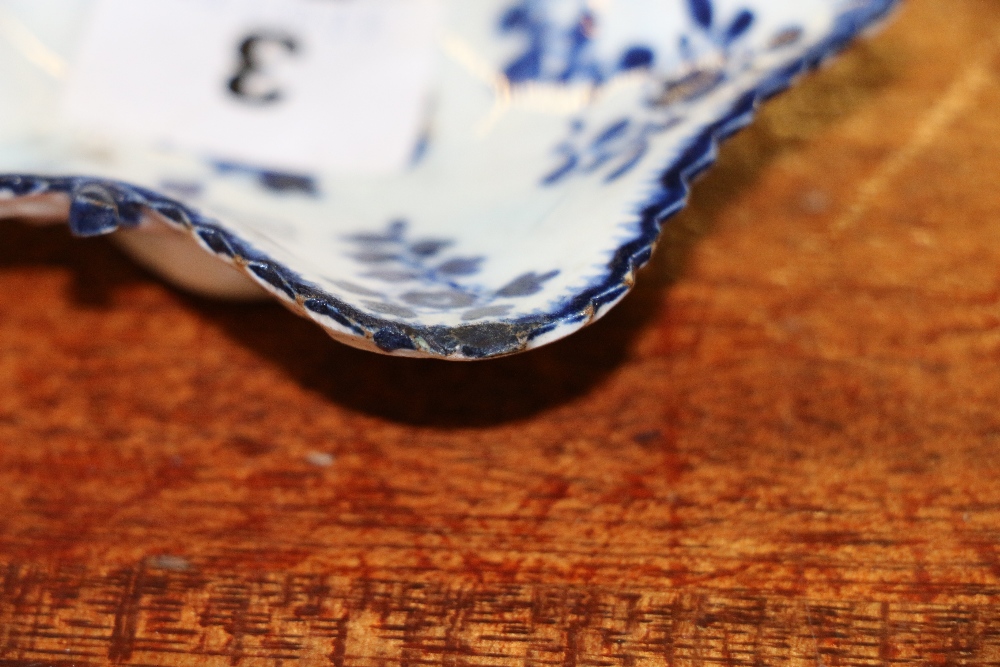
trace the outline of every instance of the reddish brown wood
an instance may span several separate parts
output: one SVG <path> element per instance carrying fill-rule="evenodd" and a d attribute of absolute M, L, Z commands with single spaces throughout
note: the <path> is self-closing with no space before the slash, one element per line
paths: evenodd
<path fill-rule="evenodd" d="M 912 0 L 888 29 L 769 106 L 755 125 L 728 144 L 627 301 L 592 328 L 541 351 L 489 363 L 457 364 L 382 358 L 345 348 L 277 306 L 219 305 L 174 292 L 126 261 L 104 240 L 72 240 L 64 230 L 5 225 L 0 253 L 0 665 L 392 665 L 993 664 L 1000 664 L 1000 201 L 997 184 L 1000 157 L 1000 6 L 993 0 Z"/>

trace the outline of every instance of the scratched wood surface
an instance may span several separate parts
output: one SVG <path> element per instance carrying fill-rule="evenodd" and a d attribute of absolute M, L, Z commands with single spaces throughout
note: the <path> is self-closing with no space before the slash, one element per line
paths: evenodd
<path fill-rule="evenodd" d="M 5 225 L 0 248 L 0 666 L 57 665 L 543 665 L 1000 664 L 1000 4 L 993 0 L 911 0 L 888 29 L 768 106 L 756 124 L 728 144 L 627 301 L 591 329 L 537 352 L 480 365 L 379 358 L 332 343 L 318 329 L 273 305 L 221 305 L 176 293 L 129 263 L 106 240 L 72 240 L 64 230 Z"/>

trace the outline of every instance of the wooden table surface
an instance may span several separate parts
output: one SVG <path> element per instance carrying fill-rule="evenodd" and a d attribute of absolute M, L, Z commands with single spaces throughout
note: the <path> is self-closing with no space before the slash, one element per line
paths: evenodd
<path fill-rule="evenodd" d="M 765 107 L 756 124 L 728 143 L 625 302 L 591 328 L 542 350 L 494 362 L 459 364 L 378 357 L 344 347 L 276 305 L 221 305 L 173 291 L 123 258 L 107 240 L 73 240 L 65 230 L 4 223 L 0 259 L 0 667 L 39 665 L 543 665 L 1000 664 L 1000 4 L 994 0 L 910 0 L 887 29 Z"/>

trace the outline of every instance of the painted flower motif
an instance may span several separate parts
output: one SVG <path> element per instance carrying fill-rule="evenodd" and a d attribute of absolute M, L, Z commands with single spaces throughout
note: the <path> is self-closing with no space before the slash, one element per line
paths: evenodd
<path fill-rule="evenodd" d="M 659 78 L 653 72 L 648 98 L 635 115 L 593 124 L 583 113 L 570 122 L 566 138 L 553 148 L 558 163 L 541 177 L 542 186 L 555 185 L 575 175 L 603 173 L 605 182 L 614 181 L 635 168 L 647 154 L 653 138 L 680 123 L 685 117 L 685 105 L 696 101 L 726 83 L 745 66 L 751 54 L 740 52 L 739 45 L 755 24 L 755 13 L 745 7 L 722 17 L 711 0 L 684 0 L 692 29 L 678 39 L 677 54 L 684 65 L 680 75 Z M 600 85 L 615 75 L 640 68 L 654 68 L 658 55 L 651 46 L 640 44 L 627 46 L 614 61 L 602 62 L 595 56 L 594 41 L 599 19 L 584 0 L 522 0 L 502 16 L 499 27 L 503 33 L 519 33 L 527 38 L 527 48 L 504 68 L 507 76 L 513 85 L 530 81 L 552 82 L 587 81 Z M 790 25 L 770 40 L 769 48 L 780 48 L 795 43 L 801 38 L 802 28 Z"/>
<path fill-rule="evenodd" d="M 505 33 L 519 33 L 528 40 L 527 47 L 522 54 L 509 63 L 504 70 L 507 79 L 514 85 L 528 81 L 549 81 L 563 83 L 582 78 L 600 81 L 602 77 L 599 65 L 592 54 L 592 41 L 594 17 L 583 0 L 524 0 L 506 11 L 500 20 L 500 30 Z"/>

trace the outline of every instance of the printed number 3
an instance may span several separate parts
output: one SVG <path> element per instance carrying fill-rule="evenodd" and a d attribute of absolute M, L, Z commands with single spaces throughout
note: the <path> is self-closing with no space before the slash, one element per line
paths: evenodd
<path fill-rule="evenodd" d="M 251 34 L 241 41 L 239 48 L 240 65 L 234 76 L 228 82 L 227 87 L 230 93 L 241 102 L 254 105 L 270 105 L 283 99 L 283 93 L 277 88 L 268 88 L 257 81 L 262 75 L 267 45 L 274 45 L 291 54 L 296 54 L 299 48 L 298 43 L 293 36 L 279 34 Z"/>

